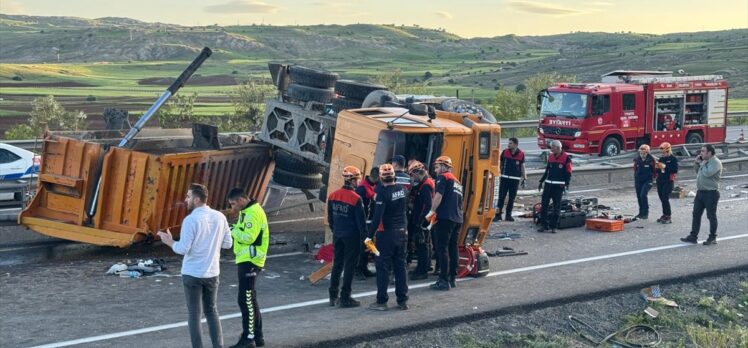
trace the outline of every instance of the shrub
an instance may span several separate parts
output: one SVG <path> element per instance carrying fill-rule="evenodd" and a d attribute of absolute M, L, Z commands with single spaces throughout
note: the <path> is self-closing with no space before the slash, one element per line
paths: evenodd
<path fill-rule="evenodd" d="M 18 140 L 33 139 L 37 135 L 31 127 L 27 124 L 19 124 L 12 127 L 6 131 L 4 135 L 6 140 Z"/>
<path fill-rule="evenodd" d="M 86 97 L 86 101 L 92 102 L 97 100 L 96 96 L 92 95 L 89 95 Z"/>

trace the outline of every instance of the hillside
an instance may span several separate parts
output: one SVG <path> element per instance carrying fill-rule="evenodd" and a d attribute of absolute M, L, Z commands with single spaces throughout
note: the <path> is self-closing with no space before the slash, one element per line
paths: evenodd
<path fill-rule="evenodd" d="M 268 60 L 280 60 L 327 68 L 352 78 L 366 78 L 378 72 L 398 68 L 411 80 L 422 80 L 426 71 L 434 75 L 427 83 L 440 91 L 448 91 L 454 88 L 474 88 L 486 94 L 499 86 L 515 86 L 534 73 L 553 71 L 574 75 L 581 81 L 598 81 L 601 74 L 615 69 L 684 70 L 691 74 L 722 74 L 729 80 L 732 87 L 731 97 L 748 98 L 748 29 L 659 35 L 627 33 L 576 33 L 548 36 L 508 36 L 466 39 L 444 31 L 415 27 L 361 24 L 354 25 L 268 26 L 187 27 L 160 23 L 147 23 L 125 18 L 86 19 L 67 17 L 37 17 L 0 14 L 0 62 L 7 67 L 0 70 L 0 82 L 13 83 L 13 64 L 49 63 L 80 64 L 99 62 L 118 62 L 189 61 L 204 46 L 210 46 L 215 52 L 212 62 L 226 62 L 224 71 L 214 71 L 221 74 L 261 72 Z"/>

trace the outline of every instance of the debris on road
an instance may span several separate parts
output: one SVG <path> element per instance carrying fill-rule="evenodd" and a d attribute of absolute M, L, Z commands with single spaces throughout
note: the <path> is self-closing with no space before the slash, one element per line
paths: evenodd
<path fill-rule="evenodd" d="M 518 233 L 514 232 L 513 233 L 507 232 L 502 232 L 495 234 L 491 234 L 486 237 L 488 239 L 508 240 L 512 240 L 521 238 L 523 237 L 522 233 Z"/>
<path fill-rule="evenodd" d="M 140 259 L 133 263 L 131 263 L 129 259 L 126 263 L 120 262 L 113 265 L 107 270 L 106 274 L 115 275 L 125 278 L 138 278 L 144 275 L 156 275 L 163 276 L 159 273 L 166 270 L 165 261 L 162 259 Z"/>
<path fill-rule="evenodd" d="M 653 286 L 641 289 L 640 294 L 645 301 L 652 302 L 657 302 L 670 307 L 678 307 L 678 305 L 675 301 L 669 300 L 663 297 L 660 289 L 659 285 L 653 285 Z"/>
<path fill-rule="evenodd" d="M 498 257 L 513 256 L 526 255 L 529 253 L 528 252 L 521 250 L 514 250 L 513 248 L 507 247 L 502 247 L 502 248 L 493 252 L 486 252 L 486 254 L 490 257 Z"/>

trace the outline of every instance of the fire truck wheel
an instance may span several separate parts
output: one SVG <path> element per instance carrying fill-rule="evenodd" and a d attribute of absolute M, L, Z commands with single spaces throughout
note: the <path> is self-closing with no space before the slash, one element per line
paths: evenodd
<path fill-rule="evenodd" d="M 338 74 L 318 69 L 307 68 L 302 66 L 294 65 L 289 68 L 291 80 L 295 83 L 306 86 L 320 88 L 330 88 L 335 86 L 335 83 L 339 77 Z"/>
<path fill-rule="evenodd" d="M 603 146 L 601 152 L 601 156 L 615 156 L 621 153 L 621 144 L 616 138 L 610 137 L 603 142 Z"/>
<path fill-rule="evenodd" d="M 276 167 L 273 174 L 273 181 L 281 185 L 303 189 L 319 189 L 322 185 L 322 174 L 310 174 L 306 175 L 293 173 Z"/>
<path fill-rule="evenodd" d="M 690 134 L 689 132 L 686 138 L 686 143 L 691 144 L 703 143 L 703 139 L 700 133 L 692 132 Z"/>
<path fill-rule="evenodd" d="M 384 90 L 387 88 L 382 85 L 363 82 L 359 82 L 350 80 L 338 80 L 335 85 L 335 93 L 349 98 L 362 100 L 368 96 L 372 92 L 376 90 Z"/>
<path fill-rule="evenodd" d="M 289 172 L 296 172 L 306 174 L 317 174 L 323 172 L 323 166 L 308 160 L 300 158 L 284 150 L 275 151 L 275 162 L 277 167 Z"/>
<path fill-rule="evenodd" d="M 331 102 L 334 97 L 334 91 L 329 88 L 321 88 L 311 87 L 299 84 L 294 83 L 289 85 L 288 92 L 287 92 L 289 97 L 297 100 L 304 101 L 314 101 L 322 103 L 327 103 Z"/>

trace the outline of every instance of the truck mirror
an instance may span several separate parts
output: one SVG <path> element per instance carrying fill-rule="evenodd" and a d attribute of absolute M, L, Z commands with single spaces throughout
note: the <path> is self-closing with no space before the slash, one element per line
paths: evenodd
<path fill-rule="evenodd" d="M 427 116 L 429 113 L 428 106 L 424 104 L 409 104 L 408 106 L 408 110 L 410 114 L 414 115 L 423 116 Z"/>

